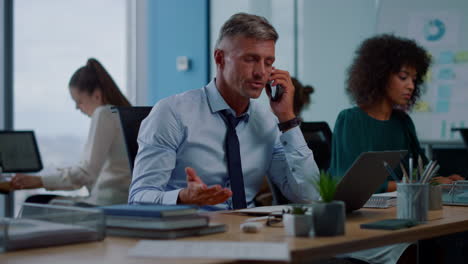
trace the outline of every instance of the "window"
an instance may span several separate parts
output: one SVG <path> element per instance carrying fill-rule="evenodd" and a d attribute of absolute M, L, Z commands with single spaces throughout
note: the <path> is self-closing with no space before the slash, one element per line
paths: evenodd
<path fill-rule="evenodd" d="M 76 109 L 68 90 L 68 81 L 75 70 L 84 65 L 89 57 L 95 57 L 104 65 L 124 93 L 126 80 L 126 0 L 69 0 L 65 1 L 55 0 L 14 0 L 14 126 L 16 130 L 35 130 L 45 169 L 40 174 L 45 174 L 55 168 L 78 163 L 87 136 L 89 125 L 89 118 Z M 19 210 L 24 199 L 33 193 L 43 192 L 45 190 L 15 191 L 15 216 Z M 86 195 L 87 191 L 83 189 L 69 195 Z"/>

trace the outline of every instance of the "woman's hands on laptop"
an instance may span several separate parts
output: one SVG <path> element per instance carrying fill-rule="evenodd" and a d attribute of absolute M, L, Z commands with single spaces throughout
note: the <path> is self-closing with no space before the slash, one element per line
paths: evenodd
<path fill-rule="evenodd" d="M 42 188 L 43 186 L 42 180 L 40 176 L 29 175 L 20 173 L 18 173 L 12 178 L 10 183 L 12 188 L 15 189 L 29 189 Z"/>

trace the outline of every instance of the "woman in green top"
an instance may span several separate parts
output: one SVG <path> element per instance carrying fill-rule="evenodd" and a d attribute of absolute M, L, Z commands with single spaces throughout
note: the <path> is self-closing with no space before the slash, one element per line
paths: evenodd
<path fill-rule="evenodd" d="M 351 99 L 358 106 L 344 110 L 339 115 L 335 124 L 332 147 L 332 156 L 330 168 L 330 173 L 341 178 L 357 157 L 363 152 L 407 149 L 415 157 L 421 157 L 425 163 L 427 159 L 420 147 L 413 122 L 406 112 L 411 109 L 421 94 L 421 84 L 431 62 L 428 52 L 411 40 L 385 34 L 365 40 L 356 52 L 356 56 L 348 72 L 347 86 L 346 90 Z M 396 183 L 392 180 L 387 180 L 377 192 L 396 191 Z M 460 176 L 454 175 L 447 178 L 439 178 L 439 181 L 445 181 L 460 180 Z"/>
<path fill-rule="evenodd" d="M 341 178 L 357 157 L 363 152 L 408 149 L 412 155 L 423 155 L 418 142 L 413 122 L 405 112 L 412 107 L 420 95 L 420 86 L 431 62 L 427 52 L 413 41 L 390 35 L 378 35 L 364 41 L 356 52 L 356 56 L 348 71 L 347 92 L 356 107 L 344 110 L 340 113 L 335 124 L 332 146 L 332 157 L 330 167 L 330 173 Z M 369 263 L 415 263 L 415 251 L 413 246 L 406 250 L 410 244 L 404 243 L 362 251 L 354 252 L 345 256 Z M 387 181 L 377 192 L 392 191 L 396 189 L 395 181 Z"/>
<path fill-rule="evenodd" d="M 422 83 L 431 61 L 427 52 L 411 40 L 385 34 L 373 37 L 364 41 L 356 52 L 356 56 L 348 71 L 347 92 L 352 100 L 358 106 L 344 110 L 339 115 L 335 124 L 332 146 L 332 156 L 330 170 L 332 175 L 341 177 L 362 152 L 373 151 L 398 150 L 407 149 L 415 157 L 421 156 L 423 160 L 427 161 L 417 139 L 414 124 L 406 112 L 411 109 L 420 96 Z M 411 244 L 405 243 L 350 253 L 344 256 L 370 263 L 416 263 L 415 245 L 408 248 Z M 396 183 L 389 179 L 377 192 L 396 191 Z M 450 176 L 451 178 L 442 177 L 445 181 L 457 180 L 459 176 Z"/>

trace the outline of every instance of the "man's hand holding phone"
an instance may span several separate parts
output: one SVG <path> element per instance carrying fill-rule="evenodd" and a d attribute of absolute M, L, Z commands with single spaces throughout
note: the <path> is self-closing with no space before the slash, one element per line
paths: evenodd
<path fill-rule="evenodd" d="M 208 205 L 215 205 L 226 201 L 230 197 L 232 196 L 232 191 L 227 188 L 223 188 L 219 185 L 216 185 L 209 187 L 197 176 L 196 171 L 192 168 L 188 167 L 185 169 L 187 177 L 187 188 L 183 189 L 179 193 L 178 200 L 177 204 L 193 204 L 201 206 Z"/>
<path fill-rule="evenodd" d="M 295 88 L 292 82 L 290 77 L 289 72 L 273 68 L 269 80 L 269 84 L 266 88 L 266 92 L 270 99 L 270 104 L 272 109 L 274 113 L 278 118 L 280 122 L 285 122 L 294 118 L 295 116 L 293 108 L 294 98 L 294 92 Z M 276 89 L 272 89 L 270 86 L 276 86 Z M 282 88 L 278 88 L 279 85 Z"/>

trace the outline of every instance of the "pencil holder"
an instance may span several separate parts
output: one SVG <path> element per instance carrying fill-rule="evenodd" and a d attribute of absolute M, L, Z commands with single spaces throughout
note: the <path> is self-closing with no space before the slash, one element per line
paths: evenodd
<path fill-rule="evenodd" d="M 430 185 L 429 190 L 429 210 L 441 210 L 442 208 L 442 190 L 440 185 Z"/>
<path fill-rule="evenodd" d="M 402 219 L 409 219 L 414 220 L 419 222 L 423 222 L 427 221 L 428 210 L 429 204 L 429 184 L 415 183 L 398 183 L 397 186 L 397 218 Z"/>

